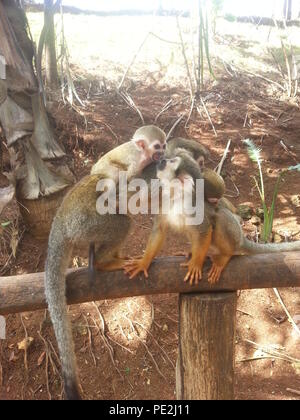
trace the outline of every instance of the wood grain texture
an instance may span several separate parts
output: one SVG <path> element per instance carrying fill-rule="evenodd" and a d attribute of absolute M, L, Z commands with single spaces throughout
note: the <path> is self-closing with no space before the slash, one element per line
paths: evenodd
<path fill-rule="evenodd" d="M 236 290 L 281 287 L 300 287 L 300 252 L 290 252 L 289 253 L 267 254 L 255 256 L 234 257 L 225 270 L 219 283 L 212 286 L 207 282 L 207 276 L 211 263 L 206 263 L 204 268 L 203 279 L 198 285 L 191 286 L 182 281 L 187 270 L 179 266 L 185 258 L 175 257 L 166 257 L 154 260 L 149 272 L 149 280 L 145 279 L 143 275 L 131 280 L 121 271 L 108 273 L 104 272 L 98 272 L 93 286 L 89 286 L 87 269 L 70 270 L 67 276 L 67 298 L 69 305 L 97 300 L 111 299 L 134 296 L 174 293 L 190 293 L 236 291 Z M 0 314 L 2 315 L 46 308 L 46 303 L 44 295 L 44 273 L 35 273 L 0 278 Z"/>
<path fill-rule="evenodd" d="M 232 400 L 234 396 L 234 363 L 236 304 L 236 292 L 180 295 L 179 304 L 179 354 L 177 363 L 176 376 L 177 399 L 182 400 Z"/>

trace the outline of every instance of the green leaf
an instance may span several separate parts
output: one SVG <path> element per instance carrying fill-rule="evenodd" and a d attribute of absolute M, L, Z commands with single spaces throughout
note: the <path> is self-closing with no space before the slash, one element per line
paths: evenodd
<path fill-rule="evenodd" d="M 5 222 L 1 223 L 1 227 L 4 228 L 9 227 L 7 226 L 11 225 L 12 222 L 10 221 Z"/>
<path fill-rule="evenodd" d="M 270 228 L 270 216 L 269 211 L 267 207 L 265 202 L 264 201 L 262 202 L 264 213 L 264 220 L 262 236 L 263 237 L 263 241 L 266 242 L 268 241 Z"/>

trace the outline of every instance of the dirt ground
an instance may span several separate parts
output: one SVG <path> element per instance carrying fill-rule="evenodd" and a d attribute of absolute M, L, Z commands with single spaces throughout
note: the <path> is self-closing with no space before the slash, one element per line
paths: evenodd
<path fill-rule="evenodd" d="M 180 115 L 184 114 L 185 118 L 176 128 L 173 134 L 200 140 L 211 152 L 210 167 L 216 167 L 224 153 L 228 140 L 232 141 L 229 156 L 224 164 L 223 173 L 226 182 L 228 198 L 236 205 L 246 204 L 255 210 L 260 207 L 260 200 L 251 177 L 256 174 L 256 168 L 249 158 L 241 139 L 251 138 L 262 150 L 266 194 L 270 201 L 279 170 L 297 164 L 300 159 L 300 115 L 297 100 L 287 100 L 276 87 L 265 80 L 242 72 L 232 76 L 224 70 L 218 74 L 217 81 L 207 83 L 203 97 L 217 132 L 216 137 L 203 109 L 194 111 L 186 128 L 185 122 L 191 106 L 186 91 L 177 87 L 162 87 L 145 77 L 145 82 L 133 83 L 128 91 L 144 117 L 146 124 L 151 123 L 171 98 L 174 104 L 157 119 L 156 123 L 168 132 Z M 83 304 L 70 307 L 70 312 L 82 387 L 86 399 L 175 399 L 175 368 L 178 339 L 178 320 L 177 295 L 146 297 Z M 245 400 L 262 399 L 299 400 L 300 384 L 300 339 L 292 327 L 272 290 L 240 291 L 238 301 L 236 348 L 236 398 Z M 130 108 L 114 90 L 104 88 L 96 77 L 90 76 L 87 84 L 78 84 L 78 90 L 86 105 L 79 113 L 60 103 L 50 109 L 57 136 L 67 149 L 67 161 L 78 179 L 89 172 L 92 165 L 102 154 L 126 140 L 141 123 L 137 112 Z M 7 339 L 0 342 L 0 399 L 60 399 L 63 395 L 56 344 L 50 320 L 46 312 L 40 311 L 7 316 Z M 277 239 L 300 240 L 300 173 L 289 173 L 281 184 L 276 206 L 274 229 Z M 38 241 L 25 231 L 18 246 L 17 254 L 5 270 L 5 275 L 44 271 L 46 243 Z M 126 245 L 126 254 L 137 255 L 142 254 L 151 226 L 151 218 L 137 217 Z M 281 296 L 293 318 L 300 324 L 300 289 L 280 289 Z M 161 254 L 173 255 L 189 250 L 188 240 L 170 233 Z M 245 233 L 254 240 L 257 229 L 253 219 L 244 223 Z M 18 346 L 26 336 L 33 339 L 26 356 Z M 86 265 L 86 258 L 73 256 L 73 266 Z M 14 217 L 17 207 L 15 203 L 6 210 L 5 217 Z M 262 351 L 261 346 L 266 346 L 271 354 Z M 1 178 L 1 185 L 5 185 L 5 179 Z M 23 232 L 22 221 L 18 229 Z"/>

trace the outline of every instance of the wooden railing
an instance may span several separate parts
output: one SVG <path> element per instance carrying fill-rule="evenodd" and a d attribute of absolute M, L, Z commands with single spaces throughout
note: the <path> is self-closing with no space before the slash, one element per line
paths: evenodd
<path fill-rule="evenodd" d="M 89 283 L 87 269 L 69 270 L 67 277 L 67 304 L 74 304 L 98 300 L 145 295 L 172 293 L 179 294 L 179 349 L 176 373 L 177 399 L 234 399 L 234 361 L 236 306 L 236 290 L 282 287 L 300 287 L 300 252 L 289 252 L 254 256 L 234 257 L 224 272 L 219 283 L 211 286 L 207 281 L 207 274 L 210 264 L 205 264 L 202 282 L 192 286 L 183 282 L 185 269 L 179 266 L 185 259 L 177 257 L 172 257 L 156 259 L 152 264 L 147 281 L 143 276 L 130 280 L 121 271 L 111 272 L 97 272 L 93 286 Z M 46 308 L 44 292 L 44 273 L 34 273 L 0 278 L 0 315 L 36 310 Z"/>

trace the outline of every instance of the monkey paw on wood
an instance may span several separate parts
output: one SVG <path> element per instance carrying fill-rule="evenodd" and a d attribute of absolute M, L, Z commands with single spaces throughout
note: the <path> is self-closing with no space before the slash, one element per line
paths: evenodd
<path fill-rule="evenodd" d="M 189 262 L 180 264 L 183 267 L 188 267 L 188 271 L 184 279 L 184 282 L 190 282 L 190 285 L 197 284 L 202 280 L 202 267 L 203 263 L 199 263 L 199 262 L 194 260 L 190 260 Z"/>
<path fill-rule="evenodd" d="M 224 267 L 219 266 L 214 263 L 213 264 L 210 271 L 208 275 L 208 282 L 213 285 L 214 284 L 218 283 L 221 275 L 224 268 Z"/>
<path fill-rule="evenodd" d="M 124 265 L 124 270 L 127 275 L 129 275 L 129 278 L 132 279 L 142 272 L 144 273 L 145 279 L 149 277 L 148 273 L 149 263 L 147 262 L 142 258 L 138 259 L 135 259 L 127 261 Z"/>

